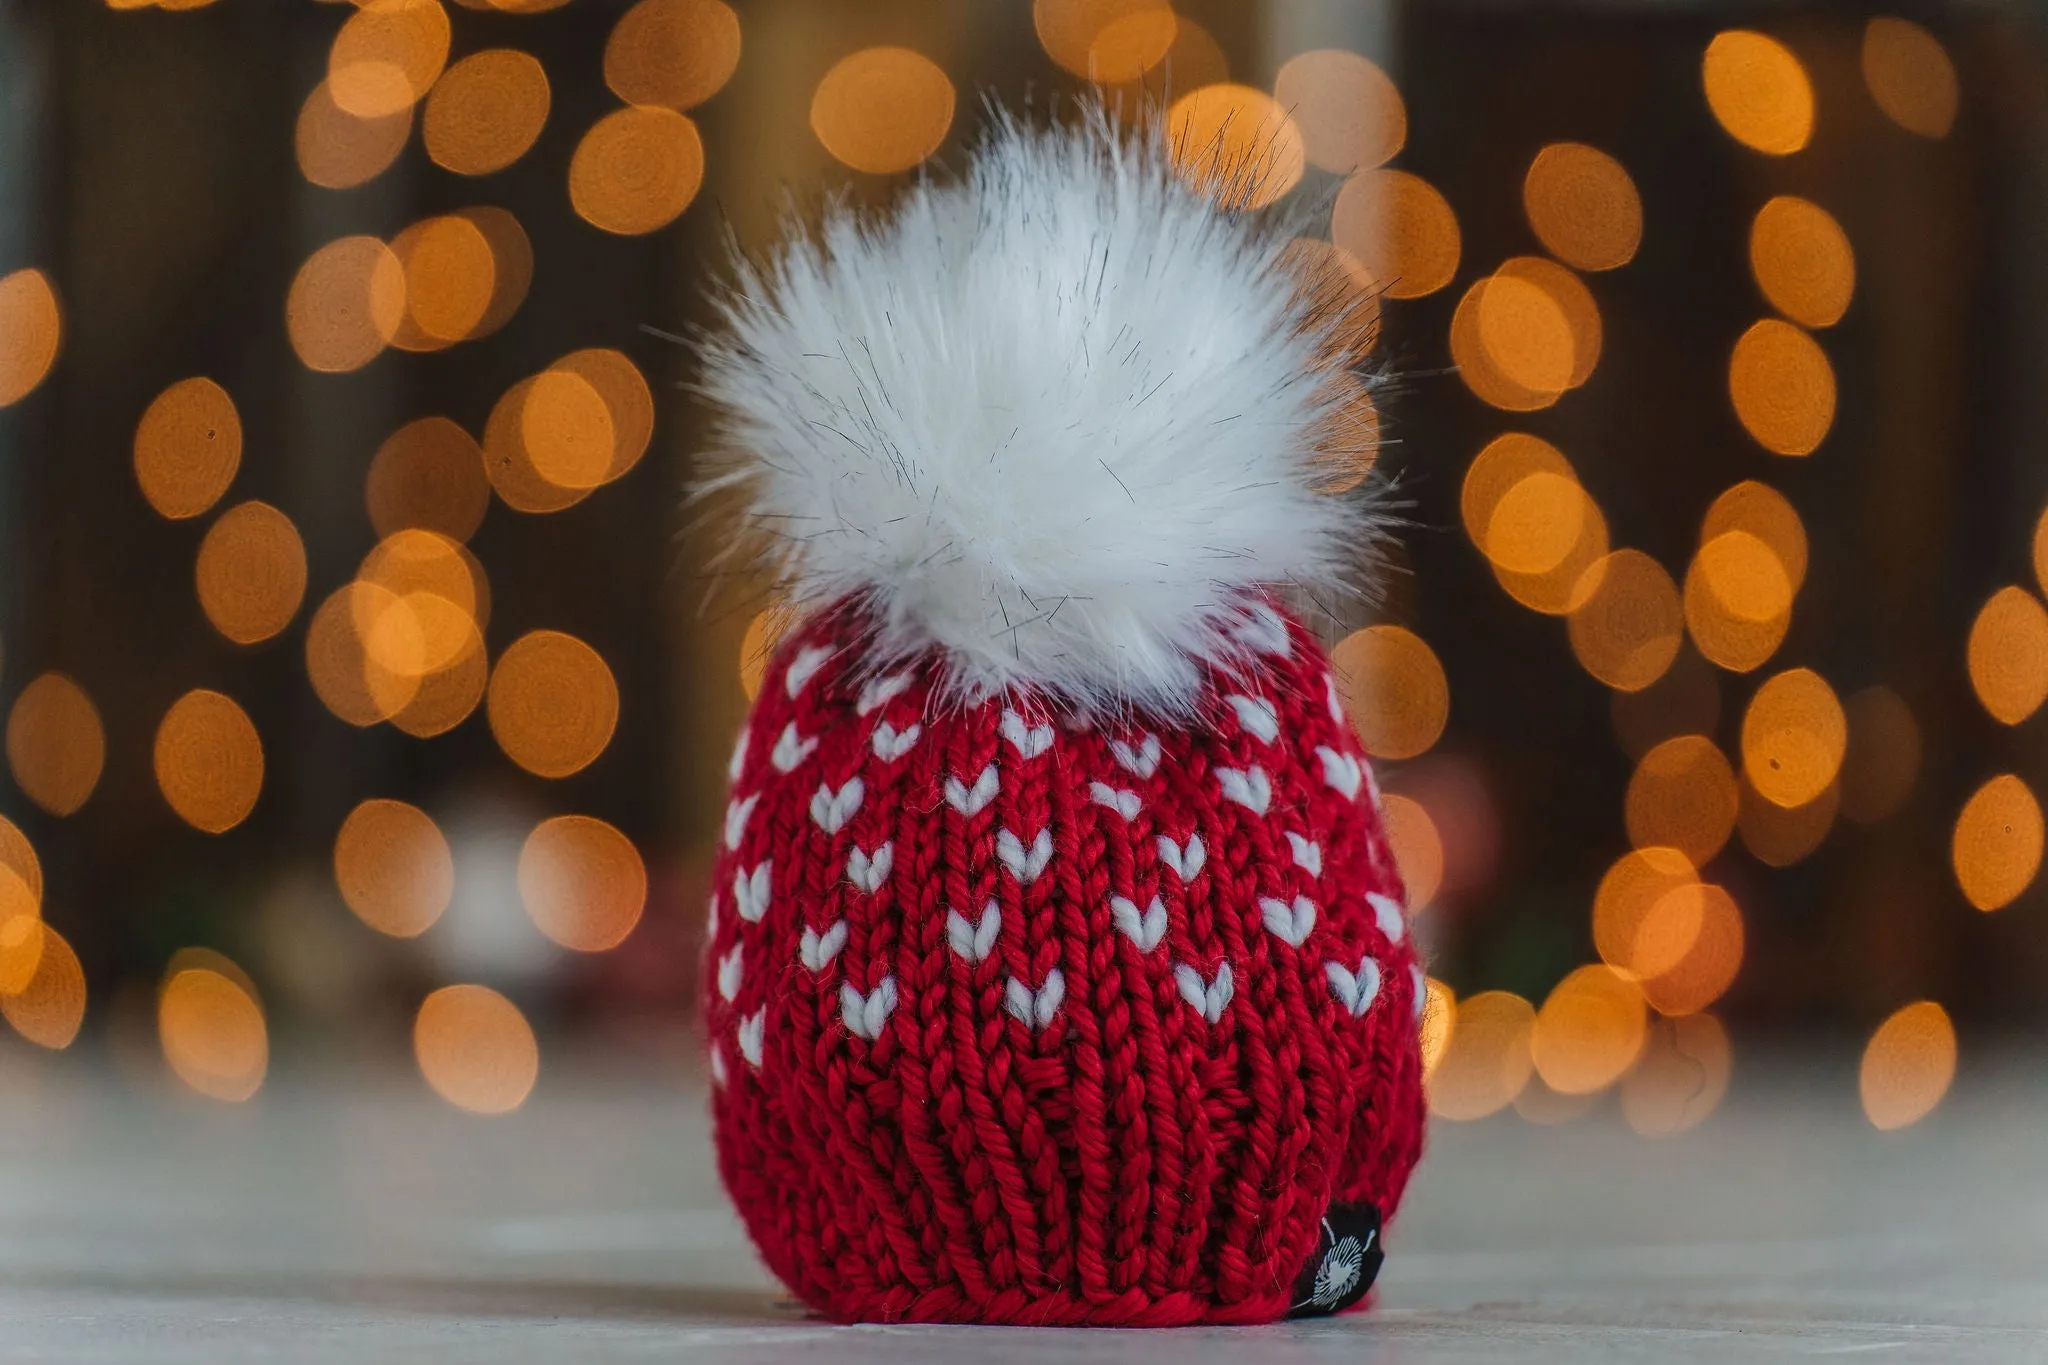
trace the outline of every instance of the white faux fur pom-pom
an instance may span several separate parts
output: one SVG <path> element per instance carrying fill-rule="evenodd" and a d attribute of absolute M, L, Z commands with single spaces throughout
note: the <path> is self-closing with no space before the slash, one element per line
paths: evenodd
<path fill-rule="evenodd" d="M 1350 319 L 1302 289 L 1285 230 L 1229 210 L 1176 176 L 1160 129 L 1121 133 L 1100 111 L 1069 126 L 1035 132 L 1000 116 L 962 181 L 919 183 L 883 223 L 835 207 L 815 234 L 797 233 L 766 266 L 744 265 L 719 303 L 724 327 L 707 342 L 702 391 L 721 413 L 713 488 L 738 486 L 780 589 L 805 608 L 859 593 L 876 612 L 876 666 L 938 646 L 961 695 L 1032 686 L 1087 709 L 1188 709 L 1207 663 L 1236 663 L 1246 616 L 1264 590 L 1335 588 L 1351 573 L 1370 527 L 1360 499 L 1327 497 L 1332 441 L 1360 387 L 1337 360 Z"/>

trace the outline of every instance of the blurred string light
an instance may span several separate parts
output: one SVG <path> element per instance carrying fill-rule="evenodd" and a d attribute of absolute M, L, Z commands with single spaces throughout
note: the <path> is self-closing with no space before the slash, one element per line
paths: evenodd
<path fill-rule="evenodd" d="M 758 612 L 752 617 L 743 633 L 739 654 L 740 679 L 745 696 L 751 703 L 758 695 L 765 672 L 781 639 L 796 623 L 797 614 L 785 607 L 771 606 Z"/>
<path fill-rule="evenodd" d="M 379 238 L 360 235 L 341 238 L 315 251 L 296 273 L 286 299 L 286 323 L 294 351 L 309 369 L 333 373 L 354 371 L 374 360 L 395 337 L 406 316 L 406 271 L 398 256 Z"/>
<path fill-rule="evenodd" d="M 17 993 L 26 988 L 35 975 L 43 945 L 42 905 L 43 879 L 40 863 L 31 845 L 17 827 L 0 816 L 0 996 Z"/>
<path fill-rule="evenodd" d="M 415 222 L 394 237 L 389 247 L 400 268 L 403 299 L 398 323 L 387 342 L 407 351 L 431 351 L 487 336 L 505 324 L 523 302 L 532 279 L 533 259 L 530 242 L 515 216 L 495 206 L 477 206 Z"/>
<path fill-rule="evenodd" d="M 1167 135 L 1175 168 L 1185 182 L 1233 209 L 1261 208 L 1278 200 L 1299 184 L 1306 162 L 1303 137 L 1290 116 L 1274 98 L 1253 87 L 1225 82 L 1203 86 L 1175 100 L 1167 112 Z"/>
<path fill-rule="evenodd" d="M 547 122 L 551 100 L 550 84 L 541 63 L 529 54 L 515 49 L 499 48 L 476 52 L 455 63 L 437 80 L 427 98 L 422 129 L 423 142 L 430 159 L 446 170 L 466 176 L 490 175 L 515 163 L 530 150 Z"/>
<path fill-rule="evenodd" d="M 1456 994 L 1444 981 L 1426 977 L 1424 1002 L 1419 1029 L 1421 1059 L 1426 1080 L 1441 1061 L 1455 1029 L 1457 1006 Z"/>
<path fill-rule="evenodd" d="M 1425 1083 L 1431 1112 L 1439 1118 L 1462 1121 L 1478 1120 L 1508 1107 L 1528 1082 L 1534 1070 L 1532 1047 L 1537 1015 L 1527 1000 L 1508 992 L 1488 991 L 1458 1001 L 1455 1022 L 1440 1058 Z"/>
<path fill-rule="evenodd" d="M 305 649 L 308 677 L 321 700 L 339 719 L 362 728 L 392 719 L 414 700 L 420 689 L 420 676 L 393 669 L 379 657 L 408 646 L 415 655 L 421 651 L 416 620 L 408 614 L 398 614 L 400 598 L 379 585 L 353 580 L 329 596 L 315 612 L 308 628 Z M 363 622 L 377 622 L 388 614 L 394 615 L 381 651 L 371 652 Z M 404 640 L 408 620 L 413 639 Z"/>
<path fill-rule="evenodd" d="M 424 99 L 442 72 L 449 54 L 451 35 L 450 19 L 439 0 L 367 0 L 343 23 L 330 48 L 327 82 L 333 102 L 343 111 L 361 118 L 379 118 L 394 114 Z"/>
<path fill-rule="evenodd" d="M 569 369 L 553 368 L 534 377 L 521 407 L 521 441 L 540 477 L 560 489 L 584 489 L 596 487 L 606 477 L 616 440 L 609 406 L 588 379 Z"/>
<path fill-rule="evenodd" d="M 1641 989 L 1633 979 L 1603 964 L 1593 964 L 1571 971 L 1551 992 L 1535 1017 L 1530 1042 L 1531 1057 L 1536 1073 L 1548 1088 L 1562 1095 L 1590 1095 L 1605 1089 L 1623 1076 L 1637 1060 L 1646 1040 L 1648 1016 Z"/>
<path fill-rule="evenodd" d="M 1490 405 L 1510 411 L 1530 411 L 1552 405 L 1565 392 L 1584 383 L 1597 363 L 1602 344 L 1600 314 L 1590 292 L 1568 269 L 1542 257 L 1517 257 L 1470 285 L 1453 316 L 1450 335 L 1452 356 L 1468 389 Z"/>
<path fill-rule="evenodd" d="M 1297 54 L 1282 65 L 1275 80 L 1274 96 L 1280 109 L 1292 119 L 1300 136 L 1307 162 L 1320 169 L 1344 175 L 1380 166 L 1398 154 L 1406 142 L 1408 123 L 1406 106 L 1396 86 L 1380 67 L 1359 54 L 1333 49 L 1319 49 Z"/>
<path fill-rule="evenodd" d="M 1669 669 L 1683 641 L 1684 617 L 1677 586 L 1659 563 L 1640 551 L 1625 549 L 1611 553 L 1587 568 L 1573 588 L 1567 629 L 1573 652 L 1586 671 L 1607 686 L 1623 692 L 1639 691 L 1655 683 Z"/>
<path fill-rule="evenodd" d="M 1599 579 L 1589 580 L 1586 573 L 1609 553 L 1607 525 L 1596 503 L 1580 485 L 1571 463 L 1551 444 L 1526 433 L 1507 433 L 1489 443 L 1470 463 L 1460 491 L 1461 514 L 1469 536 L 1486 557 L 1500 585 L 1524 606 L 1545 614 L 1563 616 L 1584 603 L 1577 593 L 1583 583 L 1589 591 L 1599 588 Z"/>
<path fill-rule="evenodd" d="M 4 816 L 0 816 L 0 868 L 13 875 L 27 896 L 26 903 L 10 896 L 4 903 L 16 911 L 25 905 L 30 913 L 39 914 L 43 892 L 43 873 L 39 858 L 32 844 L 18 826 Z M 0 912 L 0 924 L 4 924 L 9 915 Z"/>
<path fill-rule="evenodd" d="M 1905 803 L 1917 778 L 1921 756 L 1920 731 L 1911 709 L 1895 691 L 1882 685 L 1872 685 L 1850 696 L 1843 704 L 1850 732 L 1839 781 L 1842 816 L 1860 823 L 1874 823 L 1890 817 Z"/>
<path fill-rule="evenodd" d="M 417 738 L 429 738 L 448 732 L 474 712 L 483 700 L 489 677 L 489 662 L 478 634 L 473 648 L 466 648 L 450 664 L 422 675 L 411 699 L 389 721 L 396 728 Z"/>
<path fill-rule="evenodd" d="M 1388 297 L 1399 299 L 1421 297 L 1444 287 L 1455 275 L 1462 251 L 1460 227 L 1450 204 L 1436 188 L 1418 176 L 1398 169 L 1363 170 L 1349 177 L 1339 191 L 1331 216 L 1331 239 L 1360 262 L 1371 279 L 1380 283 Z"/>
<path fill-rule="evenodd" d="M 1717 1108 L 1727 1091 L 1732 1071 L 1732 1051 L 1725 1028 L 1712 1014 L 1699 1013 L 1651 1022 L 1641 1057 L 1620 1084 L 1620 1107 L 1625 1120 L 1636 1133 L 1648 1137 L 1670 1137 L 1696 1126 Z"/>
<path fill-rule="evenodd" d="M 1547 251 L 1567 265 L 1584 272 L 1616 269 L 1634 259 L 1644 230 L 1640 195 L 1626 168 L 1610 154 L 1583 143 L 1561 142 L 1545 146 L 1533 160 L 1523 182 L 1523 204 L 1529 224 Z"/>
<path fill-rule="evenodd" d="M 1969 798 L 1957 819 L 1952 836 L 1952 863 L 1960 887 L 1970 904 L 1983 911 L 1996 911 L 2018 898 L 2033 881 L 2042 861 L 2044 837 L 2043 815 L 2036 797 L 2020 777 L 2008 773 L 1990 779 Z"/>
<path fill-rule="evenodd" d="M 820 81 L 812 97 L 809 118 L 812 130 L 829 154 L 853 169 L 875 174 L 891 174 L 915 167 L 939 148 L 951 126 L 957 100 L 952 83 L 939 66 L 923 54 L 904 47 L 875 47 L 856 52 L 835 63 Z"/>
<path fill-rule="evenodd" d="M 1718 747 L 1704 735 L 1685 735 L 1662 742 L 1641 758 L 1629 783 L 1624 801 L 1626 826 L 1633 846 L 1677 848 L 1693 866 L 1704 866 L 1720 851 L 1734 831 L 1739 801 L 1734 769 Z"/>
<path fill-rule="evenodd" d="M 307 673 L 323 703 L 345 722 L 364 727 L 388 721 L 407 733 L 426 738 L 445 732 L 467 717 L 481 701 L 489 672 L 481 633 L 489 612 L 488 582 L 479 563 L 457 542 L 428 531 L 406 528 L 385 539 L 366 558 L 357 578 L 330 596 L 315 613 L 306 641 Z"/>
<path fill-rule="evenodd" d="M 1728 370 L 1731 398 L 1738 417 L 1753 439 L 1772 453 L 1790 456 L 1807 456 L 1820 445 L 1834 422 L 1837 398 L 1835 374 L 1825 354 L 1812 337 L 1798 327 L 1774 318 L 1755 322 L 1735 343 Z"/>
<path fill-rule="evenodd" d="M 532 1028 L 516 1005 L 499 993 L 481 985 L 465 984 L 443 987 L 425 998 L 415 1018 L 413 1032 L 415 1057 L 425 1080 L 440 1097 L 458 1108 L 485 1115 L 504 1114 L 523 1105 L 538 1078 L 539 1052 Z"/>
<path fill-rule="evenodd" d="M 105 762 L 105 732 L 96 706 L 78 684 L 62 673 L 46 672 L 29 683 L 15 700 L 7 721 L 6 754 L 17 785 L 30 800 L 52 815 L 69 816 L 82 807 L 96 786 Z"/>
<path fill-rule="evenodd" d="M 1353 491 L 1365 482 L 1377 462 L 1379 417 L 1370 384 L 1340 367 L 1327 378 L 1337 398 L 1317 436 L 1313 464 L 1319 474 L 1310 487 L 1323 496 L 1336 496 Z"/>
<path fill-rule="evenodd" d="M 385 537 L 366 555 L 358 571 L 358 580 L 380 586 L 410 606 L 421 630 L 419 659 L 408 659 L 395 650 L 396 641 L 387 642 L 386 662 L 394 668 L 408 667 L 420 673 L 437 671 L 465 650 L 482 646 L 476 634 L 489 623 L 491 604 L 489 581 L 481 563 L 459 542 L 429 530 L 408 527 Z"/>
<path fill-rule="evenodd" d="M 496 290 L 496 264 L 490 245 L 476 224 L 455 214 L 429 218 L 405 228 L 391 240 L 390 248 L 403 273 L 403 307 L 398 325 L 386 340 L 405 351 L 440 350 L 475 333 L 488 311 Z"/>
<path fill-rule="evenodd" d="M 1453 316 L 1449 337 L 1452 356 L 1464 383 L 1481 400 L 1504 410 L 1522 412 L 1550 406 L 1568 389 L 1589 375 L 1600 348 L 1599 316 L 1590 296 L 1568 270 L 1537 258 L 1519 258 L 1469 286 Z"/>
<path fill-rule="evenodd" d="M 522 513 L 541 514 L 562 511 L 580 501 L 591 490 L 557 484 L 542 475 L 527 441 L 527 403 L 536 390 L 537 376 L 528 376 L 506 390 L 487 418 L 483 437 L 484 467 L 493 489 L 507 506 Z M 544 405 L 550 396 L 548 387 L 540 389 Z M 536 426 L 548 425 L 544 417 Z"/>
<path fill-rule="evenodd" d="M 4 973 L 10 955 L 18 961 L 32 955 L 33 965 L 15 990 L 0 990 L 0 1014 L 25 1040 L 50 1050 L 66 1049 L 75 1038 L 82 1023 L 87 1001 L 87 986 L 79 960 L 68 941 L 46 922 L 19 916 L 0 928 L 0 973 Z M 15 935 L 13 949 L 8 946 L 11 930 Z"/>
<path fill-rule="evenodd" d="M 617 97 L 629 104 L 687 110 L 713 97 L 735 72 L 741 55 L 741 25 L 735 10 L 718 0 L 641 0 L 619 18 L 606 44 L 603 63 L 605 83 Z"/>
<path fill-rule="evenodd" d="M 220 834 L 244 821 L 261 793 L 265 766 L 260 736 L 244 710 L 225 694 L 197 688 L 174 702 L 157 729 L 152 762 L 159 788 L 172 809 L 189 824 L 205 833 Z"/>
<path fill-rule="evenodd" d="M 1780 156 L 1800 151 L 1808 144 L 1813 130 L 1815 101 L 1812 86 L 1802 63 L 1785 45 L 1763 34 L 1747 30 L 1728 30 L 1717 35 L 1708 45 L 1702 63 L 1702 79 L 1710 110 L 1732 138 L 1757 151 Z"/>
<path fill-rule="evenodd" d="M 1751 529 L 1720 530 L 1716 522 L 1711 536 L 1703 529 L 1703 542 L 1687 570 L 1683 598 L 1687 626 L 1701 655 L 1730 672 L 1749 672 L 1763 665 L 1776 651 L 1789 629 L 1796 586 L 1784 558 Z"/>
<path fill-rule="evenodd" d="M 205 513 L 224 495 L 239 468 L 243 439 L 239 415 L 231 396 L 210 378 L 194 377 L 171 384 L 152 401 L 137 424 L 133 446 L 134 468 L 142 492 L 153 508 L 169 519 L 188 519 Z"/>
<path fill-rule="evenodd" d="M 363 118 L 344 110 L 334 101 L 329 82 L 323 79 L 304 100 L 295 126 L 295 154 L 301 174 L 310 183 L 332 189 L 348 189 L 376 178 L 394 163 L 410 139 L 414 118 L 411 104 L 380 117 Z"/>
<path fill-rule="evenodd" d="M 1348 370 L 1363 362 L 1377 341 L 1381 310 L 1375 280 L 1356 257 L 1337 245 L 1316 238 L 1296 237 L 1286 247 L 1281 258 L 1294 280 L 1294 292 L 1314 319 L 1330 323 L 1330 333 L 1316 359 L 1333 370 Z M 1334 492 L 1349 491 L 1343 488 L 1327 488 L 1319 491 Z"/>
<path fill-rule="evenodd" d="M 1406 892 L 1406 903 L 1413 912 L 1429 906 L 1441 886 L 1445 869 L 1445 852 L 1441 834 L 1427 808 L 1414 798 L 1398 793 L 1389 793 L 1384 797 L 1382 815 L 1385 834 Z"/>
<path fill-rule="evenodd" d="M 2044 509 L 2035 529 L 2032 545 L 2032 559 L 2037 581 L 2044 594 L 2048 594 L 2048 509 Z"/>
<path fill-rule="evenodd" d="M 1166 59 L 1175 41 L 1181 23 L 1167 0 L 1034 0 L 1033 11 L 1034 30 L 1049 57 L 1072 74 L 1104 85 L 1134 80 Z"/>
<path fill-rule="evenodd" d="M 55 1050 L 69 1045 L 82 1022 L 86 998 L 85 980 L 74 952 L 59 933 L 44 922 L 42 901 L 44 882 L 41 864 L 27 837 L 11 822 L 0 816 L 0 1014 L 27 1040 Z"/>
<path fill-rule="evenodd" d="M 646 906 L 648 883 L 644 861 L 630 840 L 613 826 L 588 816 L 564 815 L 541 822 L 524 841 L 517 867 L 521 899 L 536 926 L 552 941 L 579 952 L 602 952 L 617 946 L 637 927 Z"/>
<path fill-rule="evenodd" d="M 157 994 L 157 1020 L 159 1039 L 166 1062 L 178 1080 L 200 1095 L 227 1102 L 245 1102 L 261 1088 L 268 1069 L 269 1052 L 267 1028 L 261 1002 L 252 980 L 230 961 L 216 953 L 188 948 L 173 956 Z"/>
<path fill-rule="evenodd" d="M 0 867 L 0 995 L 15 994 L 25 989 L 34 976 L 43 946 L 43 928 L 37 895 L 12 867 Z"/>
<path fill-rule="evenodd" d="M 365 483 L 365 504 L 373 529 L 383 538 L 409 528 L 428 531 L 464 543 L 476 532 L 489 506 L 490 486 L 484 470 L 482 447 L 456 423 L 439 415 L 409 421 L 386 439 L 374 456 Z"/>
<path fill-rule="evenodd" d="M 1820 206 L 1797 196 L 1781 195 L 1766 202 L 1752 222 L 1749 240 L 1749 258 L 1756 282 L 1772 306 L 1792 321 L 1808 328 L 1829 327 L 1841 319 L 1853 297 L 1856 279 L 1855 258 L 1849 239 L 1835 218 Z"/>
<path fill-rule="evenodd" d="M 558 9 L 568 4 L 571 0 L 454 0 L 458 4 L 466 9 L 514 14 L 538 14 Z"/>
<path fill-rule="evenodd" d="M 1696 884 L 1697 876 L 1693 863 L 1675 848 L 1652 846 L 1635 849 L 1618 859 L 1601 879 L 1595 894 L 1592 925 L 1595 948 L 1604 962 L 1639 978 L 1665 968 L 1690 946 L 1684 939 L 1684 905 L 1674 903 L 1662 916 L 1667 922 L 1645 934 L 1668 894 Z"/>
<path fill-rule="evenodd" d="M 1957 1060 L 1957 1038 L 1947 1012 L 1934 1001 L 1919 1001 L 1900 1008 L 1877 1028 L 1865 1048 L 1860 1068 L 1859 1085 L 1864 1115 L 1880 1131 L 1904 1128 L 1926 1117 L 1939 1105 L 1953 1082 Z"/>
<path fill-rule="evenodd" d="M 443 671 L 483 647 L 476 620 L 463 604 L 438 592 L 423 591 L 391 592 L 392 602 L 374 599 L 380 606 L 359 618 L 356 624 L 372 662 L 392 674 L 418 679 Z"/>
<path fill-rule="evenodd" d="M 503 752 L 521 767 L 541 777 L 560 778 L 574 774 L 595 761 L 609 743 L 617 724 L 619 700 L 613 673 L 596 650 L 572 636 L 553 630 L 536 630 L 521 637 L 503 652 L 491 677 L 487 708 L 490 726 Z"/>
<path fill-rule="evenodd" d="M 1807 536 L 1799 514 L 1786 497 L 1767 485 L 1753 480 L 1737 483 L 1716 498 L 1703 518 L 1700 536 L 1702 546 L 1730 532 L 1743 532 L 1763 544 L 1776 559 L 1790 593 L 1796 594 L 1804 582 L 1809 556 Z M 1729 589 L 1731 597 L 1740 600 L 1744 595 L 1740 589 Z"/>
<path fill-rule="evenodd" d="M 1332 648 L 1331 657 L 1338 683 L 1362 745 L 1378 759 L 1409 759 L 1430 749 L 1444 731 L 1450 709 L 1447 677 L 1434 651 L 1421 638 L 1403 627 L 1383 623 L 1354 632 Z"/>
<path fill-rule="evenodd" d="M 1939 40 L 1918 24 L 1894 16 L 1878 16 L 1867 23 L 1861 49 L 1861 68 L 1866 87 L 1881 110 L 1898 126 L 1928 139 L 1945 138 L 1954 122 L 1959 102 L 1959 85 L 1954 65 Z"/>
<path fill-rule="evenodd" d="M 1734 983 L 1744 958 L 1745 934 L 1741 913 L 1729 893 L 1717 884 L 1694 882 L 1667 891 L 1653 906 L 1638 930 L 1634 956 L 1642 973 L 1640 984 L 1649 1006 L 1668 1017 L 1704 1011 L 1718 1001 Z"/>
<path fill-rule="evenodd" d="M 531 513 L 557 512 L 577 503 L 594 488 L 622 476 L 636 465 L 651 440 L 654 418 L 652 393 L 636 366 L 618 351 L 595 349 L 568 354 L 544 372 L 514 384 L 500 399 L 487 420 L 484 437 L 484 468 L 499 497 L 516 511 Z"/>
<path fill-rule="evenodd" d="M 1762 796 L 1787 809 L 1804 805 L 1819 796 L 1839 775 L 1847 743 L 1847 718 L 1833 690 L 1819 674 L 1800 667 L 1780 673 L 1765 681 L 1753 697 L 1742 722 L 1741 739 L 1744 774 Z"/>
<path fill-rule="evenodd" d="M 480 205 L 457 210 L 453 216 L 474 226 L 489 246 L 493 271 L 493 293 L 482 318 L 462 338 L 473 341 L 492 334 L 507 323 L 525 299 L 533 276 L 533 253 L 530 240 L 516 217 L 509 211 L 496 206 Z"/>
<path fill-rule="evenodd" d="M 212 524 L 201 543 L 195 566 L 196 594 L 209 621 L 222 636 L 238 644 L 254 644 L 279 634 L 295 615 L 303 599 L 307 582 L 307 561 L 302 539 L 289 517 L 268 504 L 252 500 L 227 510 Z"/>
<path fill-rule="evenodd" d="M 1125 118 L 1136 118 L 1165 105 L 1182 93 L 1231 80 L 1230 62 L 1220 43 L 1207 29 L 1184 14 L 1173 13 L 1174 35 L 1162 58 L 1138 75 L 1119 83 L 1097 79 L 1097 85 L 1109 108 Z M 1131 29 L 1105 30 L 1101 51 L 1121 50 L 1127 63 L 1146 54 L 1151 49 L 1140 27 L 1136 35 L 1128 37 L 1132 47 L 1123 47 Z"/>
<path fill-rule="evenodd" d="M 1819 848 L 1825 840 L 1841 807 L 1841 785 L 1833 782 L 1810 801 L 1796 807 L 1785 807 L 1763 797 L 1746 777 L 1740 782 L 1738 826 L 1743 844 L 1752 856 L 1769 867 L 1791 867 Z"/>
<path fill-rule="evenodd" d="M 55 363 L 63 333 L 62 317 L 55 291 L 47 276 L 38 269 L 21 269 L 0 278 L 0 407 L 10 406 L 22 400 L 40 385 Z"/>
<path fill-rule="evenodd" d="M 2031 592 L 2011 585 L 1996 592 L 1978 613 L 1967 639 L 1967 668 L 1976 695 L 1988 713 L 2004 725 L 2016 725 L 2031 717 L 2048 697 L 2048 612 Z"/>
<path fill-rule="evenodd" d="M 643 374 L 623 352 L 607 348 L 589 348 L 565 355 L 550 368 L 581 380 L 602 400 L 610 435 L 608 459 L 590 486 L 613 482 L 633 470 L 650 445 L 655 421 L 654 396 Z M 529 420 L 533 413 L 530 405 L 521 421 Z"/>
<path fill-rule="evenodd" d="M 332 860 L 336 883 L 345 903 L 368 927 L 396 938 L 413 938 L 435 924 L 450 903 L 454 886 L 454 864 L 448 842 L 431 816 L 402 801 L 374 798 L 360 803 L 346 818 L 336 836 Z"/>

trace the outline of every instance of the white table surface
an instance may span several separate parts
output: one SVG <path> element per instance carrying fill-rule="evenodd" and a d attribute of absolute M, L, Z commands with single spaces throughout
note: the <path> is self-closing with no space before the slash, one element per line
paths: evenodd
<path fill-rule="evenodd" d="M 1901 1134 L 1871 1131 L 1856 1106 L 1853 1056 L 1740 1072 L 1727 1103 L 1697 1131 L 1658 1142 L 1634 1136 L 1609 1106 L 1566 1127 L 1536 1128 L 1511 1113 L 1470 1125 L 1436 1124 L 1429 1157 L 1391 1238 L 1378 1309 L 1369 1315 L 1267 1328 L 1131 1332 L 954 1328 L 836 1328 L 805 1317 L 760 1269 L 715 1184 L 700 1094 L 688 1077 L 548 1072 L 526 1108 L 494 1120 L 454 1112 L 408 1074 L 276 1074 L 252 1104 L 225 1107 L 126 1079 L 88 1057 L 28 1058 L 18 1047 L 0 1059 L 0 1362 L 307 1362 L 832 1361 L 835 1365 L 1019 1359 L 1204 1362 L 1693 1362 L 1827 1359 L 2048 1362 L 2048 1070 L 2024 1055 L 1966 1070 L 1942 1110 Z"/>

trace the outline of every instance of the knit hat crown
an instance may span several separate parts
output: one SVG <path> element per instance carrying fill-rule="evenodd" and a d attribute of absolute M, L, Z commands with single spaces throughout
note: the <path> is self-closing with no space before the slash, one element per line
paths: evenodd
<path fill-rule="evenodd" d="M 1251 1321 L 1348 1306 L 1363 1294 L 1422 1137 L 1417 1021 L 1423 994 L 1372 781 L 1322 651 L 1275 590 L 1337 581 L 1355 550 L 1358 508 L 1313 492 L 1341 383 L 1326 357 L 1334 320 L 1287 286 L 1285 240 L 1179 180 L 1157 138 L 1123 136 L 1100 117 L 1047 133 L 1002 121 L 960 184 L 920 184 L 887 224 L 840 214 L 737 279 L 703 384 L 724 415 L 721 487 L 739 487 L 801 623 L 779 645 L 738 745 L 714 884 L 706 998 L 720 1171 L 764 1260 L 804 1300 L 837 1319 L 1133 1324 Z"/>

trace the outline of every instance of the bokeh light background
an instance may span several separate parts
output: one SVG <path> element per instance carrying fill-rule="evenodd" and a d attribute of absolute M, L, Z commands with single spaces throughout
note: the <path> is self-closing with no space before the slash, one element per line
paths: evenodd
<path fill-rule="evenodd" d="M 1818 1055 L 1818 1080 L 1883 1129 L 1925 1119 L 1969 1064 L 2048 1020 L 2041 785 L 2048 777 L 2048 501 L 2043 34 L 2019 6 L 1399 4 L 1391 0 L 749 0 L 15 0 L 0 9 L 0 663 L 7 778 L 0 803 L 0 1001 L 8 1078 L 100 1064 L 167 1102 L 258 1102 L 273 1076 L 376 1069 L 483 1116 L 515 1110 L 552 1075 L 618 1065 L 690 1082 L 698 951 L 730 740 L 783 618 L 761 587 L 716 573 L 717 522 L 680 506 L 698 432 L 686 341 L 728 237 L 755 248 L 830 193 L 882 207 L 916 176 L 958 164 L 990 93 L 1043 111 L 1097 86 L 1125 109 L 1165 108 L 1186 176 L 1246 208 L 1309 206 L 1299 287 L 1355 308 L 1363 382 L 1331 443 L 1327 492 L 1355 490 L 1374 431 L 1406 523 L 1379 602 L 1333 644 L 1433 964 L 1423 1040 L 1440 1117 L 1562 1123 L 1607 1111 L 1650 1138 L 1700 1125 L 1747 1069 Z M 1267 174 L 1218 177 L 1255 152 Z"/>

